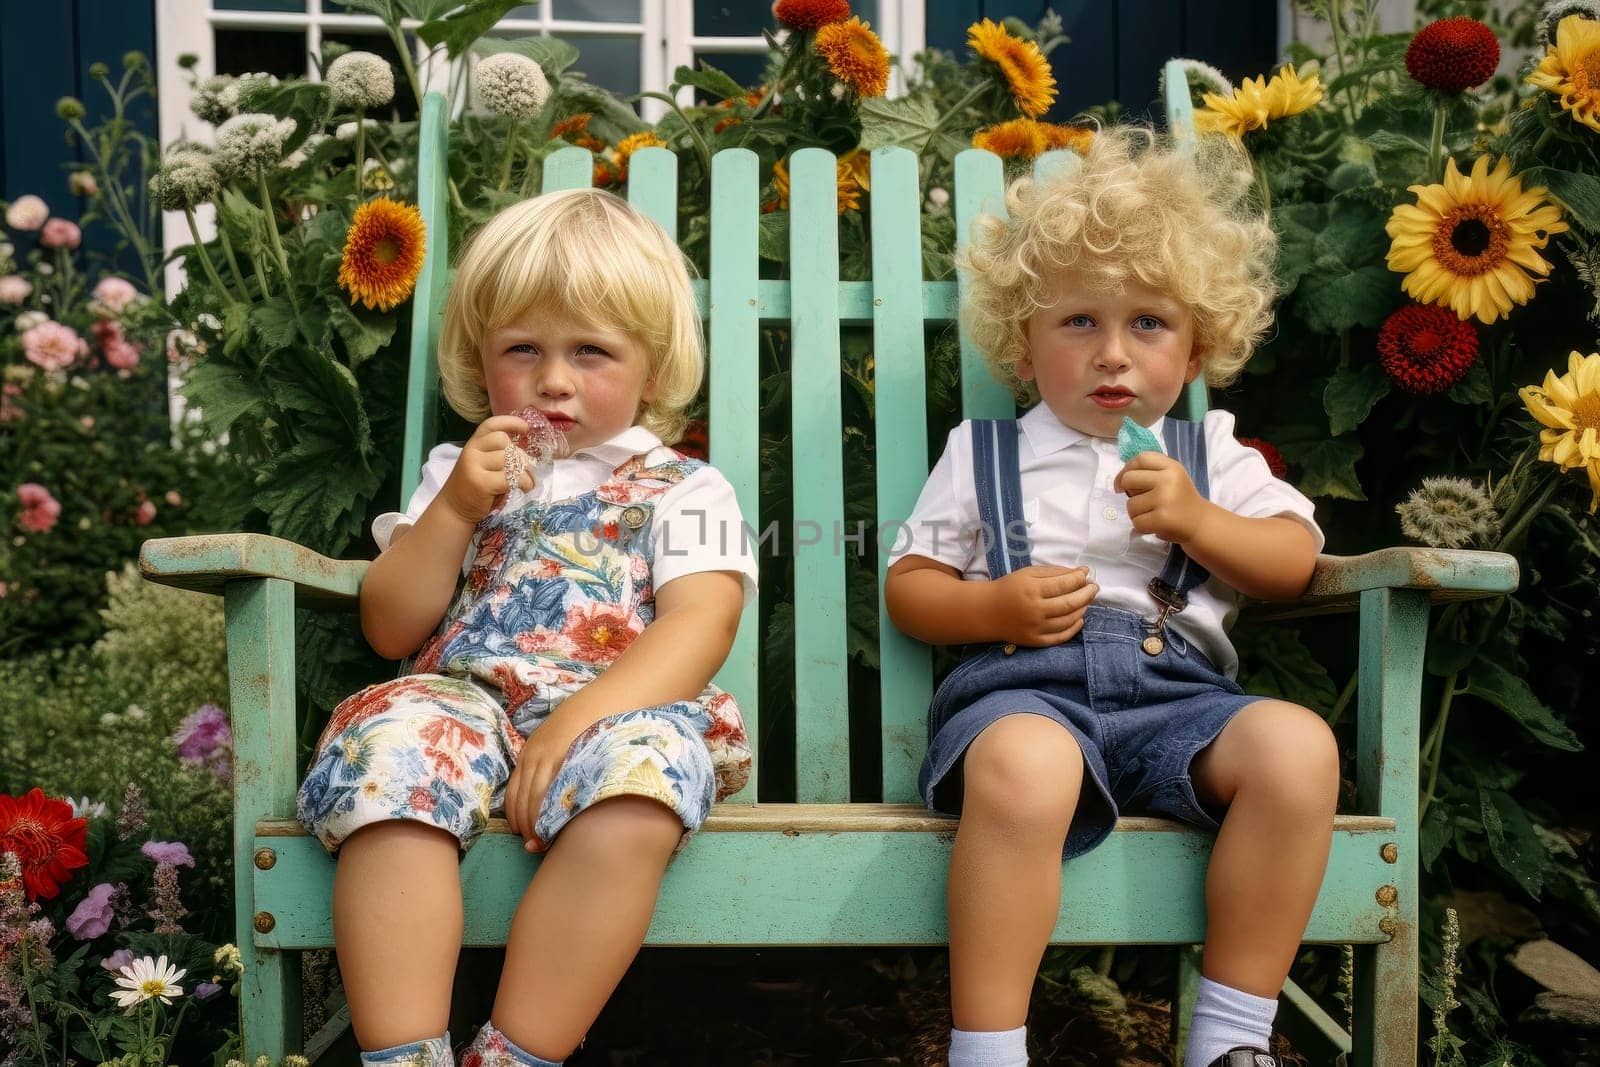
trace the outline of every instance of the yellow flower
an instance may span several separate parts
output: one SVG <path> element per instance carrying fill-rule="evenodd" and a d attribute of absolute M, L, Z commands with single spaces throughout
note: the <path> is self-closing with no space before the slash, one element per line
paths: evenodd
<path fill-rule="evenodd" d="M 616 180 L 620 182 L 627 179 L 629 159 L 634 152 L 647 147 L 667 147 L 666 142 L 649 130 L 630 135 L 617 144 L 615 151 Z"/>
<path fill-rule="evenodd" d="M 845 21 L 827 24 L 816 30 L 815 45 L 817 53 L 823 57 L 831 73 L 861 97 L 882 97 L 887 89 L 889 70 L 889 55 L 878 38 L 857 15 Z"/>
<path fill-rule="evenodd" d="M 1024 115 L 1035 118 L 1049 109 L 1056 97 L 1056 83 L 1048 61 L 1035 43 L 1012 36 L 1004 26 L 986 18 L 968 28 L 968 44 L 976 55 L 995 64 L 1000 70 L 1015 104 Z"/>
<path fill-rule="evenodd" d="M 837 211 L 840 216 L 848 210 L 859 210 L 861 185 L 856 180 L 848 154 L 836 161 Z M 764 210 L 780 209 L 787 210 L 790 205 L 790 178 L 786 165 L 781 159 L 774 163 L 773 187 L 777 197 L 776 203 L 770 201 Z"/>
<path fill-rule="evenodd" d="M 870 153 L 858 147 L 851 150 L 840 158 L 840 162 L 847 166 L 851 176 L 860 189 L 870 191 Z"/>
<path fill-rule="evenodd" d="M 1600 24 L 1582 15 L 1570 15 L 1560 21 L 1554 41 L 1536 69 L 1526 79 L 1527 83 L 1559 95 L 1561 107 L 1570 113 L 1572 118 L 1600 133 Z"/>
<path fill-rule="evenodd" d="M 1201 132 L 1221 132 L 1240 139 L 1247 133 L 1265 128 L 1273 121 L 1304 112 L 1323 98 L 1324 90 L 1317 75 L 1303 81 L 1292 66 L 1286 65 L 1268 81 L 1264 76 L 1243 80 L 1230 97 L 1207 93 L 1203 94 L 1204 107 L 1195 112 L 1195 125 Z"/>
<path fill-rule="evenodd" d="M 1501 157 L 1493 172 L 1489 171 L 1489 156 L 1478 157 L 1469 177 L 1463 177 L 1450 159 L 1442 185 L 1411 185 L 1418 203 L 1397 205 L 1385 229 L 1393 241 L 1386 261 L 1390 270 L 1406 274 L 1401 288 L 1420 302 L 1449 307 L 1462 319 L 1474 316 L 1487 325 L 1533 298 L 1535 276 L 1545 276 L 1552 266 L 1535 251 L 1545 247 L 1551 235 L 1568 230 L 1559 208 L 1544 201 L 1545 188 L 1522 189 L 1520 178 L 1511 175 L 1509 159 Z"/>
<path fill-rule="evenodd" d="M 1033 158 L 1049 150 L 1069 148 L 1082 153 L 1087 151 L 1094 135 L 1090 128 L 1061 124 L 1043 123 L 1024 118 L 1008 121 L 978 130 L 972 137 L 973 147 L 988 150 L 1004 158 Z"/>
<path fill-rule="evenodd" d="M 422 266 L 426 244 L 425 225 L 418 209 L 383 197 L 367 202 L 357 209 L 348 233 L 338 276 L 339 285 L 350 292 L 352 305 L 359 300 L 368 308 L 387 311 L 411 295 Z"/>
<path fill-rule="evenodd" d="M 1600 502 L 1600 354 L 1581 355 L 1573 350 L 1569 356 L 1569 371 L 1560 377 L 1548 370 L 1542 387 L 1528 386 L 1518 391 L 1530 414 L 1547 428 L 1540 432 L 1540 459 L 1558 464 L 1562 472 L 1581 467 L 1586 470 L 1592 494 L 1588 512 L 1594 515 Z"/>

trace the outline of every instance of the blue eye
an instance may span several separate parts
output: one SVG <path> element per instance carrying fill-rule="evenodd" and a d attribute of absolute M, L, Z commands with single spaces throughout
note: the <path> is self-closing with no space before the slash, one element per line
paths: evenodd
<path fill-rule="evenodd" d="M 1135 320 L 1136 327 L 1142 330 L 1152 331 L 1161 329 L 1165 327 L 1165 323 L 1160 319 L 1154 316 L 1148 315 L 1144 315 Z"/>
<path fill-rule="evenodd" d="M 1092 326 L 1094 323 L 1092 317 L 1084 314 L 1079 314 L 1070 317 L 1066 320 L 1066 324 L 1070 326 L 1077 327 Z"/>
<path fill-rule="evenodd" d="M 606 350 L 596 345 L 590 344 L 584 344 L 579 348 L 580 353 L 591 354 L 603 356 L 610 355 Z"/>

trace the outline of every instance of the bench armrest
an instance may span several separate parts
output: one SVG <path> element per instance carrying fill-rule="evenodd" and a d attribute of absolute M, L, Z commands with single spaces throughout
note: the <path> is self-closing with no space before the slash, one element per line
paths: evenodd
<path fill-rule="evenodd" d="M 344 607 L 356 597 L 369 560 L 333 560 L 290 541 L 269 535 L 249 533 L 230 533 L 147 540 L 140 549 L 140 571 L 147 579 L 166 585 L 221 595 L 225 582 L 246 578 L 277 578 L 294 582 L 296 601 L 306 606 L 342 601 Z"/>
<path fill-rule="evenodd" d="M 1353 556 L 1319 555 L 1307 592 L 1297 601 L 1279 603 L 1251 602 L 1251 612 L 1254 617 L 1283 618 L 1353 610 L 1363 592 L 1386 588 L 1427 591 L 1431 602 L 1470 600 L 1514 592 L 1520 579 L 1516 557 L 1500 552 L 1437 549 L 1418 547 L 1393 547 Z"/>

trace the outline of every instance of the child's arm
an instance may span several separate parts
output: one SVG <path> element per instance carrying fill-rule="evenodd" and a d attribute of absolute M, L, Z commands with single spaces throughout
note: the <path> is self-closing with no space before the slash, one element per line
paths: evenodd
<path fill-rule="evenodd" d="M 734 571 L 705 571 L 686 574 L 668 581 L 655 592 L 656 616 L 609 667 L 592 681 L 562 702 L 527 740 L 506 789 L 505 810 L 512 829 L 526 838 L 531 835 L 545 793 L 576 737 L 592 724 L 611 714 L 698 698 L 731 651 L 744 603 L 740 574 Z"/>
<path fill-rule="evenodd" d="M 409 530 L 397 530 L 389 546 L 370 566 L 359 591 L 362 632 L 374 650 L 386 658 L 399 659 L 413 652 L 433 633 L 448 609 L 468 545 L 478 521 L 496 507 L 506 492 L 504 457 L 513 432 L 527 432 L 526 424 L 512 416 L 497 416 L 485 420 L 464 447 L 441 491 Z M 532 490 L 532 477 L 525 468 L 522 489 Z"/>
<path fill-rule="evenodd" d="M 1245 596 L 1265 600 L 1290 600 L 1302 594 L 1310 582 L 1317 554 L 1316 540 L 1306 526 L 1292 517 L 1245 518 L 1201 497 L 1180 462 L 1151 450 L 1135 456 L 1118 475 L 1113 487 L 1129 496 L 1128 513 L 1134 529 L 1183 546 L 1186 553 L 1220 580 Z"/>
<path fill-rule="evenodd" d="M 885 580 L 884 599 L 892 621 L 901 631 L 928 644 L 947 645 L 982 642 L 1007 642 L 1034 647 L 1060 644 L 1072 638 L 1081 628 L 1084 612 L 1098 590 L 1085 568 L 1033 565 L 993 581 L 964 581 L 955 568 L 923 556 L 907 555 L 891 566 Z"/>

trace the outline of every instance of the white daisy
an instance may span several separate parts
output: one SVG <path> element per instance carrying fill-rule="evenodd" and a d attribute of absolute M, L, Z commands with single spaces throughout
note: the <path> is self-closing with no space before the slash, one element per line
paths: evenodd
<path fill-rule="evenodd" d="M 186 969 L 174 968 L 163 953 L 156 961 L 146 955 L 117 970 L 116 984 L 123 988 L 112 992 L 113 999 L 130 1014 L 137 1005 L 152 998 L 159 998 L 163 1004 L 170 1004 L 172 997 L 183 996 L 183 991 L 177 984 L 186 973 Z"/>

